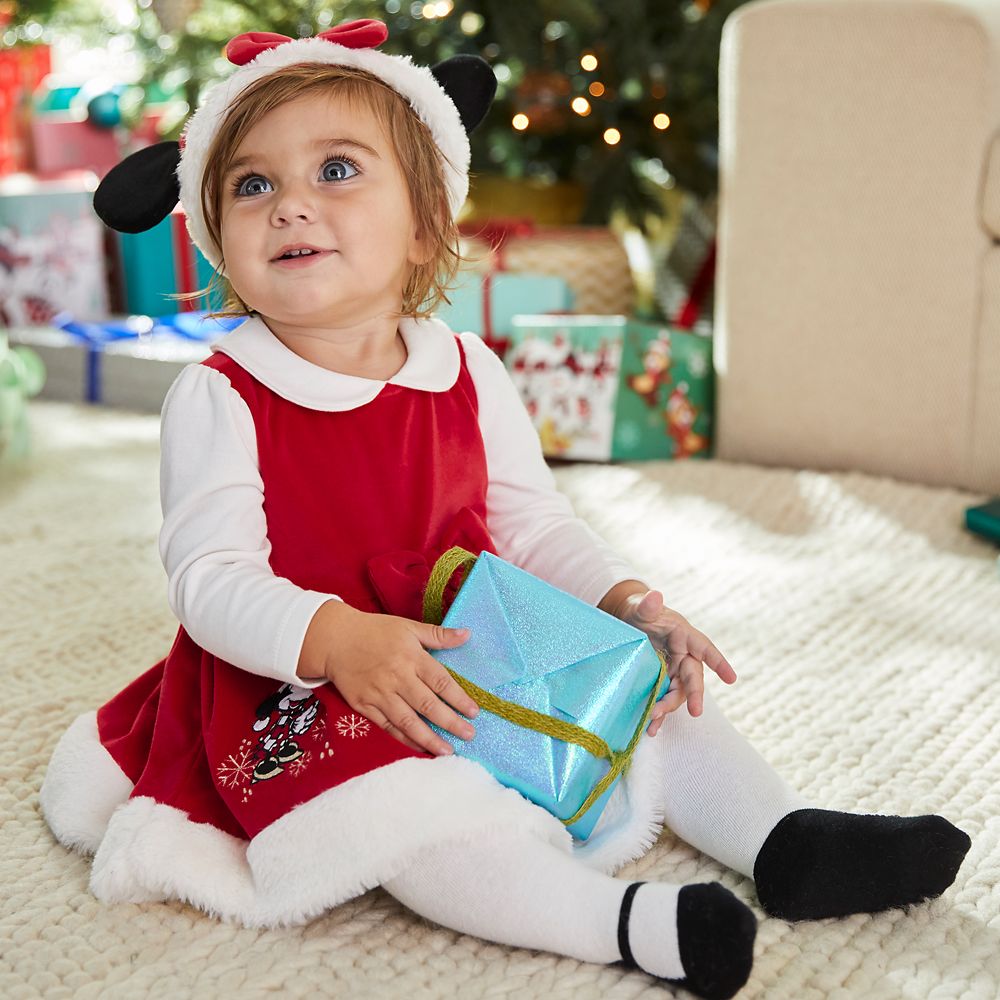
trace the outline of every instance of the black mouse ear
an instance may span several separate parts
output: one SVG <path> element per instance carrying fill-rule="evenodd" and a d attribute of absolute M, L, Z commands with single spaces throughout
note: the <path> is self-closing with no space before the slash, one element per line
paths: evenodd
<path fill-rule="evenodd" d="M 141 149 L 117 164 L 103 179 L 95 192 L 93 202 L 96 213 L 110 228 L 123 233 L 136 233 L 148 230 L 164 219 L 179 201 L 179 184 L 176 172 L 180 157 L 179 142 L 169 140 Z"/>
<path fill-rule="evenodd" d="M 433 66 L 431 71 L 458 109 L 462 123 L 467 133 L 471 133 L 484 117 L 492 102 L 497 88 L 497 80 L 488 63 L 477 55 L 459 54 Z"/>

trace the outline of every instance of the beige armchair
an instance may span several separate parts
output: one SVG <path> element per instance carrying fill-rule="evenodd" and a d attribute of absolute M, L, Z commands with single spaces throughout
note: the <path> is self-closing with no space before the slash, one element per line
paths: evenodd
<path fill-rule="evenodd" d="M 850 469 L 980 492 L 1000 492 L 1000 0 L 757 0 L 737 10 L 724 26 L 720 66 L 720 220 L 716 302 L 717 456 L 729 460 L 820 469 Z"/>

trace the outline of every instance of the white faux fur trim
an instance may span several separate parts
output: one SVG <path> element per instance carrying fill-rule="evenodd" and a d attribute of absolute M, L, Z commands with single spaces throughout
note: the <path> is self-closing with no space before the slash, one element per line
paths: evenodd
<path fill-rule="evenodd" d="M 662 826 L 665 781 L 661 734 L 641 742 L 627 777 L 617 785 L 589 840 L 577 843 L 558 819 L 497 781 L 481 766 L 457 756 L 426 760 L 407 759 L 382 767 L 313 798 L 274 822 L 249 843 L 206 824 L 193 823 L 183 812 L 145 797 L 128 798 L 133 786 L 99 742 L 95 712 L 79 716 L 58 743 L 41 790 L 42 811 L 58 840 L 70 848 L 95 854 L 89 887 L 101 901 L 134 903 L 181 899 L 219 918 L 254 927 L 297 925 L 400 874 L 425 846 L 446 841 L 465 842 L 517 835 L 537 836 L 572 854 L 589 867 L 610 874 L 643 855 L 655 842 Z"/>
<path fill-rule="evenodd" d="M 372 49 L 353 49 L 316 37 L 287 42 L 265 51 L 212 88 L 204 102 L 189 120 L 184 131 L 184 145 L 177 172 L 180 185 L 180 200 L 186 212 L 188 230 L 192 239 L 213 266 L 218 266 L 222 255 L 210 238 L 201 209 L 200 194 L 208 150 L 233 100 L 251 83 L 284 67 L 301 63 L 343 65 L 363 69 L 382 79 L 408 100 L 420 119 L 427 125 L 441 154 L 450 206 L 454 216 L 462 206 L 468 193 L 469 140 L 457 108 L 427 67 L 415 65 L 409 56 L 391 55 Z"/>
<path fill-rule="evenodd" d="M 158 803 L 148 797 L 132 798 L 114 813 L 93 862 L 89 887 L 96 897 L 106 903 L 123 902 L 137 903 L 181 899 L 223 919 L 255 912 L 255 893 L 252 872 L 246 862 L 246 842 L 207 824 L 193 823 L 182 810 Z"/>
<path fill-rule="evenodd" d="M 79 715 L 61 737 L 53 753 L 41 787 L 39 797 L 42 813 L 57 839 L 67 847 L 85 854 L 93 854 L 100 844 L 110 818 L 115 809 L 129 798 L 133 785 L 100 742 L 95 711 Z"/>
<path fill-rule="evenodd" d="M 400 874 L 423 847 L 445 841 L 481 841 L 528 832 L 570 852 L 572 839 L 559 821 L 512 790 L 504 788 L 480 766 L 456 756 L 431 760 L 406 759 L 378 769 L 319 795 L 288 813 L 247 844 L 208 825 L 191 823 L 182 812 L 144 797 L 134 798 L 115 812 L 95 858 L 90 885 L 94 894 L 104 902 L 142 902 L 180 898 L 218 917 L 252 927 L 297 925 Z"/>
<path fill-rule="evenodd" d="M 264 830 L 251 842 L 246 855 L 254 870 L 260 895 L 269 901 L 268 920 L 299 923 L 331 906 L 399 875 L 423 846 L 448 841 L 478 841 L 518 833 L 537 836 L 569 853 L 573 838 L 555 817 L 499 783 L 479 764 L 454 756 L 429 760 L 409 759 L 379 769 L 299 806 Z"/>
<path fill-rule="evenodd" d="M 642 856 L 655 844 L 662 831 L 669 777 L 666 773 L 662 742 L 666 737 L 666 726 L 651 738 L 644 735 L 634 753 L 630 770 L 616 786 L 590 837 L 585 841 L 574 841 L 574 856 L 591 868 L 610 874 Z"/>

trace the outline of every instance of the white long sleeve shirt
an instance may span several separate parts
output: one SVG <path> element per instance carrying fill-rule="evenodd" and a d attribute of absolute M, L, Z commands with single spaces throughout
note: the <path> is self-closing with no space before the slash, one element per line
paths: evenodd
<path fill-rule="evenodd" d="M 303 681 L 296 673 L 302 643 L 313 616 L 322 604 L 338 595 L 307 591 L 272 573 L 254 424 L 247 405 L 223 373 L 196 363 L 183 370 L 164 399 L 161 424 L 161 501 L 163 518 L 158 547 L 167 574 L 169 605 L 192 639 L 205 650 L 250 672 L 305 686 L 318 686 L 323 680 Z M 568 498 L 557 490 L 553 474 L 544 461 L 539 438 L 502 362 L 475 333 L 460 334 L 479 401 L 479 421 L 488 467 L 487 524 L 500 556 L 594 606 L 618 582 L 639 577 L 575 512 Z M 272 390 L 301 405 L 320 410 L 347 410 L 371 402 L 387 382 L 428 391 L 446 391 L 458 378 L 459 354 L 452 332 L 439 320 L 401 320 L 399 328 L 409 354 L 401 370 L 386 382 L 340 374 L 308 362 L 282 344 L 259 318 L 252 318 L 211 346 L 231 357 Z"/>

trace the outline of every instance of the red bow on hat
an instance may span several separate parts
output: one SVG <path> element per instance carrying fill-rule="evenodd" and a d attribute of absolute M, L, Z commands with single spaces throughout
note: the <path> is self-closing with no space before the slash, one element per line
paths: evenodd
<path fill-rule="evenodd" d="M 388 29 L 384 22 L 376 19 L 363 19 L 344 23 L 320 33 L 316 37 L 353 49 L 376 48 L 388 38 Z M 280 34 L 267 32 L 249 32 L 237 36 L 230 40 L 226 47 L 225 53 L 230 62 L 241 66 L 248 63 L 261 53 L 285 43 L 293 41 L 290 37 Z"/>

